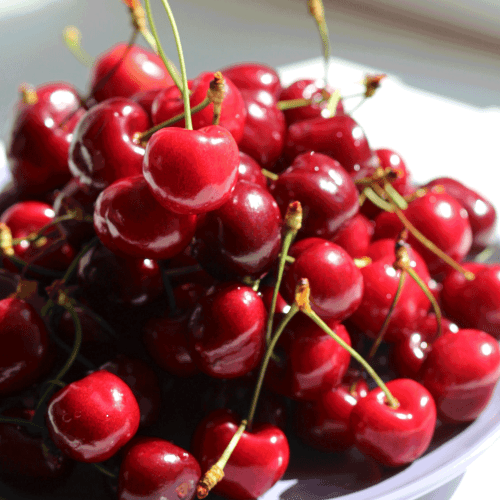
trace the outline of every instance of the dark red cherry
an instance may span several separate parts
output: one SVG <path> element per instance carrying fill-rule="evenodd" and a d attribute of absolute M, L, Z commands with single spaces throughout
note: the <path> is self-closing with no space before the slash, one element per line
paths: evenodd
<path fill-rule="evenodd" d="M 279 209 L 274 199 L 267 189 L 255 184 L 243 181 L 238 181 L 230 199 L 219 208 L 208 213 L 199 224 L 192 249 L 194 256 L 203 267 L 213 276 L 224 279 L 234 279 L 246 276 L 259 279 L 263 277 L 277 258 L 280 250 L 282 221 Z"/>
<path fill-rule="evenodd" d="M 372 222 L 363 215 L 359 213 L 343 224 L 335 233 L 331 240 L 333 242 L 345 249 L 350 256 L 354 258 L 360 258 L 366 256 L 369 248 L 374 231 L 374 226 Z"/>
<path fill-rule="evenodd" d="M 78 381 L 71 383 L 56 393 L 49 402 L 46 418 L 46 424 L 51 438 L 54 442 L 66 455 L 75 460 L 85 462 L 101 462 L 111 457 L 134 436 L 138 428 L 140 419 L 140 410 L 136 399 L 128 385 L 115 375 L 105 370 L 98 370 Z"/>
<path fill-rule="evenodd" d="M 35 89 L 37 100 L 34 104 L 25 103 L 21 101 L 17 106 L 10 142 L 7 146 L 7 155 L 11 172 L 15 181 L 25 195 L 39 195 L 61 186 L 70 179 L 71 175 L 68 168 L 68 153 L 74 129 L 84 111 L 80 106 L 80 99 L 78 93 L 71 85 L 64 83 L 50 83 Z"/>
<path fill-rule="evenodd" d="M 334 92 L 333 88 L 329 86 L 325 86 L 323 81 L 319 80 L 304 79 L 296 81 L 286 88 L 281 91 L 279 98 L 280 101 L 299 99 L 310 99 L 314 102 L 310 105 L 284 110 L 284 114 L 288 125 L 300 121 L 319 117 L 328 118 L 332 114 L 327 110 L 328 96 Z M 342 99 L 340 99 L 337 104 L 336 108 L 335 115 L 344 115 L 344 109 Z"/>
<path fill-rule="evenodd" d="M 118 500 L 128 500 L 159 499 L 163 498 L 168 499 L 191 500 L 195 497 L 196 487 L 201 475 L 200 466 L 197 461 L 190 453 L 168 441 L 152 437 L 141 437 L 133 440 L 128 448 L 120 468 L 118 491 Z"/>
<path fill-rule="evenodd" d="M 456 332 L 447 332 L 434 342 L 420 372 L 421 381 L 430 392 L 435 399 L 440 420 L 455 422 L 470 422 L 477 418 L 489 402 L 496 384 L 500 376 L 500 349 L 497 341 L 490 335 L 480 330 L 468 329 L 461 329 Z"/>
<path fill-rule="evenodd" d="M 196 308 L 190 320 L 189 328 L 192 350 L 192 356 L 195 362 L 202 371 L 215 378 L 232 378 L 244 375 L 254 369 L 260 361 L 264 352 L 264 333 L 267 315 L 264 305 L 260 296 L 249 287 L 235 283 L 228 283 L 213 293 L 204 297 Z"/>
<path fill-rule="evenodd" d="M 271 306 L 272 299 L 274 291 L 274 287 L 263 285 L 259 287 L 259 293 L 261 294 L 262 298 L 267 310 L 269 310 Z M 285 314 L 289 311 L 290 307 L 283 298 L 281 294 L 278 292 L 276 307 L 276 314 Z"/>
<path fill-rule="evenodd" d="M 25 301 L 17 298 L 6 298 L 0 301 L 0 396 L 4 396 L 25 388 L 35 381 L 43 366 L 48 354 L 48 333 L 42 319 L 31 305 Z"/>
<path fill-rule="evenodd" d="M 238 180 L 241 181 L 242 180 L 256 184 L 257 184 L 267 189 L 267 179 L 263 174 L 260 165 L 251 157 L 245 153 L 241 151 L 239 153 L 240 157 L 240 161 L 238 169 Z"/>
<path fill-rule="evenodd" d="M 82 117 L 75 129 L 69 153 L 69 166 L 72 174 L 80 179 L 83 184 L 90 185 L 98 189 L 102 189 L 119 179 L 140 174 L 142 170 L 142 163 L 145 150 L 134 138 L 136 134 L 146 131 L 150 125 L 148 116 L 145 110 L 132 100 L 121 97 L 108 99 L 93 107 Z"/>
<path fill-rule="evenodd" d="M 144 426 L 149 426 L 156 422 L 160 414 L 161 398 L 160 384 L 158 377 L 145 361 L 135 358 L 130 358 L 122 354 L 118 354 L 114 359 L 102 365 L 99 369 L 107 371 L 116 375 L 128 385 L 132 391 L 137 401 L 140 411 L 140 424 Z"/>
<path fill-rule="evenodd" d="M 92 95 L 98 102 L 114 97 L 130 97 L 138 92 L 167 87 L 174 83 L 159 56 L 137 45 L 128 46 L 124 43 L 119 43 L 98 57 L 91 70 L 90 78 Z"/>
<path fill-rule="evenodd" d="M 154 195 L 163 206 L 176 213 L 187 214 L 197 214 L 214 210 L 224 204 L 230 197 L 238 176 L 239 155 L 237 145 L 230 133 L 224 127 L 211 125 L 198 130 L 189 130 L 177 128 L 168 128 L 160 130 L 153 135 L 147 145 L 143 168 L 143 174 Z"/>
<path fill-rule="evenodd" d="M 472 231 L 473 241 L 473 246 L 480 248 L 488 246 L 491 242 L 494 235 L 496 219 L 496 211 L 492 204 L 485 198 L 473 190 L 467 187 L 460 182 L 452 178 L 446 177 L 441 177 L 431 181 L 424 187 L 442 186 L 447 193 L 458 201 L 467 211 Z"/>
<path fill-rule="evenodd" d="M 153 103 L 159 93 L 165 89 L 161 88 L 156 88 L 150 90 L 140 91 L 130 96 L 130 99 L 139 104 L 147 113 L 150 119 L 151 123 L 153 123 L 152 113 L 152 109 Z"/>
<path fill-rule="evenodd" d="M 309 152 L 296 157 L 291 166 L 282 173 L 272 187 L 272 192 L 284 216 L 290 202 L 298 200 L 302 204 L 303 214 L 303 220 L 301 233 L 306 237 L 315 236 L 327 239 L 331 238 L 341 225 L 353 217 L 359 210 L 358 192 L 353 181 L 338 161 L 319 153 Z"/>
<path fill-rule="evenodd" d="M 411 186 L 411 176 L 402 157 L 394 151 L 390 149 L 377 149 L 375 152 L 378 158 L 380 165 L 383 169 L 389 168 L 397 174 L 397 178 L 391 182 L 392 186 L 402 195 L 406 195 Z"/>
<path fill-rule="evenodd" d="M 354 435 L 356 447 L 365 454 L 377 460 L 387 466 L 396 467 L 408 464 L 420 457 L 427 449 L 431 441 L 436 423 L 436 405 L 433 398 L 427 389 L 412 379 L 397 379 L 386 383 L 387 387 L 399 403 L 397 408 L 391 408 L 384 393 L 378 388 L 372 391 L 364 398 L 360 399 L 351 412 L 350 421 L 351 428 Z"/>
<path fill-rule="evenodd" d="M 222 105 L 219 124 L 230 132 L 236 142 L 240 142 L 243 135 L 243 131 L 246 118 L 246 109 L 241 94 L 238 89 L 228 78 L 224 78 L 225 82 L 224 89 L 224 99 Z M 152 108 L 152 116 L 154 125 L 159 124 L 179 114 L 184 112 L 184 105 L 182 96 L 177 86 L 173 85 L 159 93 L 153 103 Z M 204 72 L 188 84 L 190 91 L 190 104 L 191 108 L 201 103 L 205 98 L 211 82 L 214 77 L 213 73 Z M 192 114 L 192 125 L 195 130 L 210 126 L 213 120 L 213 103 L 201 110 Z M 175 123 L 175 127 L 185 128 L 185 120 Z"/>
<path fill-rule="evenodd" d="M 230 65 L 221 70 L 222 74 L 230 79 L 238 89 L 250 92 L 256 92 L 263 90 L 270 93 L 277 100 L 281 90 L 281 86 L 279 76 L 275 70 L 271 67 L 261 63 L 248 62 Z"/>
<path fill-rule="evenodd" d="M 212 491 L 235 500 L 248 500 L 258 498 L 276 483 L 284 474 L 289 462 L 289 447 L 287 439 L 283 431 L 271 424 L 261 424 L 253 427 L 251 431 L 244 431 L 241 437 L 224 469 L 224 477 Z M 217 410 L 210 414 L 199 424 L 193 439 L 193 454 L 198 458 L 203 473 L 209 469 L 220 457 L 237 429 L 240 423 L 236 415 L 226 410 Z"/>
<path fill-rule="evenodd" d="M 371 150 L 363 130 L 349 115 L 340 115 L 329 118 L 317 118 L 306 120 L 292 124 L 288 129 L 284 153 L 288 160 L 292 161 L 296 156 L 311 150 L 329 156 L 338 161 L 347 172 L 354 178 L 362 177 L 371 173 L 376 166 L 376 157 Z"/>
<path fill-rule="evenodd" d="M 103 243 L 112 250 L 131 256 L 161 260 L 170 258 L 182 252 L 189 244 L 195 232 L 196 226 L 196 216 L 174 214 L 162 206 L 152 194 L 143 175 L 126 178 L 116 181 L 101 192 L 95 204 L 94 219 L 94 226 L 97 235 Z"/>
<path fill-rule="evenodd" d="M 314 245 L 303 251 L 290 266 L 285 275 L 284 281 L 286 293 L 285 298 L 291 302 L 298 282 L 303 278 L 308 278 L 311 291 L 311 306 L 315 312 L 323 318 L 329 318 L 340 321 L 348 317 L 359 307 L 363 294 L 363 278 L 361 273 L 345 250 L 331 242 L 326 241 Z"/>

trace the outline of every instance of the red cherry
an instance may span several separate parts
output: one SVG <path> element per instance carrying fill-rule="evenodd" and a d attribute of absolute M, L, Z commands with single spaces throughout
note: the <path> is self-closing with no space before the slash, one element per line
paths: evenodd
<path fill-rule="evenodd" d="M 263 174 L 260 165 L 251 157 L 245 153 L 241 151 L 239 153 L 240 157 L 240 161 L 238 169 L 238 181 L 242 181 L 241 180 L 254 183 L 259 185 L 267 189 L 267 179 Z"/>
<path fill-rule="evenodd" d="M 20 186 L 25 195 L 38 195 L 61 186 L 70 179 L 71 175 L 68 168 L 67 158 L 74 128 L 84 112 L 80 107 L 80 99 L 77 91 L 67 83 L 51 83 L 46 85 L 36 88 L 37 102 L 33 104 L 19 103 L 17 108 L 16 115 L 7 152 L 10 167 L 16 184 Z"/>
<path fill-rule="evenodd" d="M 239 160 L 238 148 L 232 136 L 225 128 L 218 126 L 208 126 L 195 131 L 176 128 L 161 129 L 153 135 L 147 145 L 143 168 L 144 176 L 154 195 L 163 206 L 176 213 L 187 214 L 196 214 L 210 211 L 222 206 L 229 198 L 237 180 Z"/>
<path fill-rule="evenodd" d="M 134 436 L 138 428 L 140 419 L 140 410 L 136 399 L 128 385 L 115 375 L 105 370 L 99 370 L 78 381 L 71 383 L 56 393 L 49 402 L 47 412 L 46 423 L 50 436 L 56 445 L 67 455 L 74 460 L 90 463 L 104 461 L 111 457 Z"/>
<path fill-rule="evenodd" d="M 226 279 L 235 279 L 246 276 L 258 279 L 263 277 L 278 257 L 281 243 L 281 230 L 282 222 L 279 209 L 274 199 L 267 189 L 249 182 L 238 181 L 229 200 L 219 208 L 208 213 L 198 227 L 194 243 L 192 248 L 194 256 L 203 267 L 213 276 Z"/>
<path fill-rule="evenodd" d="M 345 250 L 331 242 L 325 241 L 322 243 L 318 243 L 303 251 L 290 266 L 285 275 L 284 281 L 286 293 L 285 299 L 291 300 L 294 295 L 295 288 L 301 278 L 305 278 L 309 280 L 311 292 L 311 306 L 314 311 L 323 318 L 330 318 L 334 320 L 341 321 L 351 315 L 358 307 L 361 302 L 363 294 L 363 278 L 361 273 Z"/>
<path fill-rule="evenodd" d="M 69 166 L 72 174 L 80 179 L 83 184 L 90 185 L 98 189 L 102 189 L 119 179 L 140 174 L 142 170 L 142 163 L 145 150 L 134 138 L 136 134 L 146 131 L 150 126 L 148 114 L 136 103 L 129 99 L 121 97 L 108 99 L 93 107 L 82 117 L 75 129 L 69 153 Z"/>
<path fill-rule="evenodd" d="M 268 310 L 270 309 L 273 295 L 274 291 L 274 287 L 263 285 L 259 287 L 259 292 L 261 295 L 266 308 Z M 275 314 L 285 314 L 289 311 L 290 307 L 283 298 L 281 294 L 278 292 Z"/>
<path fill-rule="evenodd" d="M 388 149 L 377 149 L 375 152 L 378 158 L 380 165 L 383 169 L 389 168 L 397 174 L 397 178 L 391 182 L 392 186 L 402 195 L 408 194 L 411 184 L 411 177 L 404 161 L 400 155 L 392 150 Z"/>
<path fill-rule="evenodd" d="M 396 379 L 387 383 L 387 387 L 400 404 L 397 408 L 391 408 L 388 404 L 385 396 L 380 387 L 372 391 L 365 397 L 359 400 L 352 410 L 350 421 L 351 427 L 355 437 L 355 444 L 360 451 L 387 466 L 396 467 L 408 464 L 420 457 L 426 450 L 430 443 L 434 432 L 436 421 L 436 407 L 433 398 L 427 389 L 418 383 L 410 379 Z"/>
<path fill-rule="evenodd" d="M 159 56 L 137 45 L 128 46 L 124 43 L 119 43 L 98 57 L 91 70 L 90 76 L 92 95 L 98 102 L 114 97 L 130 97 L 138 92 L 167 87 L 174 83 Z"/>
<path fill-rule="evenodd" d="M 301 233 L 306 237 L 315 236 L 330 239 L 341 225 L 353 217 L 359 210 L 358 192 L 354 183 L 347 173 L 338 162 L 325 155 L 313 152 L 309 152 L 296 157 L 291 166 L 282 173 L 272 187 L 272 193 L 281 209 L 283 216 L 290 202 L 297 200 L 301 203 L 304 214 Z"/>
<path fill-rule="evenodd" d="M 116 181 L 101 192 L 95 204 L 94 219 L 94 225 L 98 238 L 112 250 L 132 256 L 154 259 L 168 259 L 182 252 L 188 245 L 194 235 L 196 224 L 196 215 L 177 215 L 164 208 L 151 193 L 143 175 L 123 179 Z"/>
<path fill-rule="evenodd" d="M 420 372 L 421 381 L 434 397 L 440 419 L 445 421 L 458 422 L 470 422 L 477 418 L 489 402 L 496 384 L 500 376 L 500 349 L 497 341 L 491 335 L 479 330 L 461 329 L 456 332 L 447 332 L 434 342 Z"/>
<path fill-rule="evenodd" d="M 358 213 L 346 222 L 339 228 L 331 239 L 331 241 L 345 249 L 350 256 L 354 258 L 360 258 L 366 256 L 369 248 L 374 231 L 374 224 L 362 214 Z"/>
<path fill-rule="evenodd" d="M 35 381 L 43 368 L 48 354 L 48 333 L 42 319 L 31 305 L 23 300 L 16 298 L 6 298 L 0 301 L 0 396 L 4 396 L 25 388 Z"/>
<path fill-rule="evenodd" d="M 204 373 L 217 378 L 232 378 L 244 375 L 254 369 L 260 361 L 264 353 L 265 333 L 264 333 L 267 315 L 264 305 L 260 296 L 249 287 L 234 283 L 227 283 L 218 290 L 202 299 L 192 315 L 189 325 L 189 333 L 191 340 L 193 360 Z"/>
<path fill-rule="evenodd" d="M 151 123 L 153 123 L 152 113 L 152 109 L 153 103 L 157 96 L 164 88 L 156 88 L 151 90 L 141 91 L 130 96 L 130 99 L 139 104 L 147 113 L 150 119 Z"/>
<path fill-rule="evenodd" d="M 197 484 L 201 476 L 200 466 L 196 460 L 190 453 L 171 443 L 162 439 L 151 437 L 142 437 L 134 440 L 128 448 L 120 468 L 118 492 L 118 500 L 142 500 L 146 498 L 155 499 L 165 498 L 172 499 L 192 500 L 195 496 Z"/>
<path fill-rule="evenodd" d="M 246 118 L 246 108 L 238 88 L 233 84 L 229 78 L 224 78 L 225 82 L 224 91 L 224 98 L 220 115 L 220 125 L 229 131 L 237 143 L 241 141 Z M 184 112 L 184 105 L 182 96 L 177 86 L 173 85 L 159 92 L 152 105 L 152 118 L 155 125 L 159 124 L 179 114 Z M 188 83 L 190 94 L 190 104 L 191 108 L 199 104 L 205 99 L 210 83 L 214 77 L 213 73 L 203 72 L 196 79 Z M 213 116 L 213 103 L 192 115 L 192 125 L 195 130 L 203 128 L 212 124 Z M 181 120 L 175 124 L 175 127 L 185 128 L 185 121 Z"/>
<path fill-rule="evenodd" d="M 236 500 L 247 500 L 256 499 L 274 485 L 284 474 L 289 462 L 289 446 L 285 434 L 278 428 L 270 424 L 262 424 L 254 427 L 251 432 L 245 430 L 224 469 L 224 477 L 212 491 Z M 198 458 L 203 472 L 207 470 L 219 459 L 240 424 L 235 415 L 226 410 L 216 410 L 205 418 L 199 425 L 193 439 L 193 445 L 194 455 Z"/>

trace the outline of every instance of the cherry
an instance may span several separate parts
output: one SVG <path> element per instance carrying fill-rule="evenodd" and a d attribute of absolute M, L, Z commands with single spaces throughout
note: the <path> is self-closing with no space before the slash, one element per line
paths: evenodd
<path fill-rule="evenodd" d="M 149 118 L 145 110 L 133 101 L 122 97 L 108 99 L 93 107 L 83 115 L 75 129 L 69 153 L 69 167 L 72 174 L 80 179 L 82 183 L 102 190 L 116 180 L 126 177 L 140 174 L 142 170 L 142 163 L 145 150 L 133 137 L 137 134 L 145 131 L 150 127 Z"/>
<path fill-rule="evenodd" d="M 201 476 L 200 466 L 196 460 L 190 453 L 168 441 L 152 437 L 135 438 L 128 448 L 120 468 L 118 492 L 118 500 L 138 500 L 146 498 L 156 499 L 165 498 L 178 498 L 184 500 L 191 500 L 195 497 L 196 486 Z"/>
<path fill-rule="evenodd" d="M 314 311 L 323 318 L 329 318 L 340 321 L 348 317 L 357 309 L 361 302 L 363 294 L 363 278 L 361 272 L 347 252 L 337 245 L 328 241 L 324 241 L 313 245 L 302 252 L 290 266 L 285 275 L 284 281 L 286 294 L 285 298 L 291 302 L 297 284 L 300 279 L 305 278 L 309 280 L 311 292 L 311 306 Z"/>
<path fill-rule="evenodd" d="M 263 174 L 260 165 L 251 157 L 245 153 L 239 150 L 240 160 L 238 171 L 238 181 L 244 181 L 251 182 L 259 185 L 267 189 L 267 179 Z"/>
<path fill-rule="evenodd" d="M 393 408 L 388 405 L 384 394 L 380 388 L 372 390 L 366 397 L 359 400 L 351 412 L 350 423 L 354 437 L 356 447 L 365 454 L 377 460 L 386 466 L 397 467 L 411 463 L 423 454 L 430 444 L 436 424 L 436 405 L 433 398 L 427 389 L 417 382 L 410 379 L 396 379 L 387 383 L 387 387 L 399 403 L 398 408 Z"/>
<path fill-rule="evenodd" d="M 391 149 L 377 149 L 375 152 L 378 158 L 380 166 L 384 169 L 389 168 L 397 174 L 397 176 L 395 180 L 391 182 L 392 186 L 402 195 L 407 195 L 411 185 L 411 177 L 404 161 L 400 155 Z"/>
<path fill-rule="evenodd" d="M 291 161 L 300 154 L 310 150 L 327 155 L 338 161 L 347 172 L 354 178 L 360 178 L 371 173 L 376 166 L 376 157 L 373 153 L 362 129 L 349 115 L 340 115 L 329 118 L 317 118 L 306 120 L 292 124 L 288 129 L 284 153 L 287 159 Z"/>
<path fill-rule="evenodd" d="M 249 372 L 255 368 L 263 356 L 265 339 L 266 310 L 260 296 L 249 287 L 235 283 L 227 283 L 217 290 L 201 299 L 192 316 L 189 323 L 189 333 L 191 341 L 193 359 L 199 368 L 205 373 L 216 378 L 230 378 L 239 377 Z"/>
<path fill-rule="evenodd" d="M 98 102 L 114 97 L 124 97 L 128 98 L 140 91 L 145 91 L 167 87 L 174 83 L 159 56 L 137 45 L 128 46 L 124 43 L 119 43 L 100 55 L 92 67 L 90 76 L 91 86 L 91 94 Z"/>
<path fill-rule="evenodd" d="M 238 148 L 231 134 L 224 127 L 211 125 L 194 131 L 176 128 L 161 129 L 153 135 L 147 145 L 143 168 L 144 176 L 154 195 L 163 206 L 176 213 L 200 214 L 218 208 L 228 200 L 237 180 L 239 160 Z"/>
<path fill-rule="evenodd" d="M 253 183 L 238 181 L 229 200 L 219 208 L 208 213 L 198 227 L 194 243 L 192 248 L 194 256 L 203 267 L 215 277 L 228 279 L 249 276 L 256 279 L 262 278 L 277 258 L 280 250 L 281 240 L 281 228 L 282 222 L 279 209 L 274 199 L 267 189 Z"/>
<path fill-rule="evenodd" d="M 74 460 L 90 463 L 104 461 L 111 457 L 134 436 L 138 428 L 140 419 L 140 410 L 136 399 L 128 385 L 115 375 L 105 370 L 99 370 L 88 375 L 82 379 L 71 383 L 57 392 L 49 401 L 46 417 L 46 423 L 51 439 L 64 453 Z"/>
<path fill-rule="evenodd" d="M 164 88 L 156 88 L 150 90 L 140 91 L 130 96 L 130 99 L 139 104 L 147 113 L 150 119 L 151 123 L 153 123 L 152 113 L 152 109 L 153 103 L 157 96 Z"/>
<path fill-rule="evenodd" d="M 279 205 L 284 216 L 289 203 L 296 200 L 300 201 L 303 211 L 303 220 L 301 233 L 306 237 L 311 236 L 317 236 L 327 239 L 331 238 L 339 227 L 354 216 L 359 210 L 358 192 L 354 183 L 338 161 L 319 153 L 309 152 L 296 157 L 291 166 L 282 173 L 272 187 L 272 193 Z"/>
<path fill-rule="evenodd" d="M 246 118 L 246 108 L 239 90 L 228 78 L 224 78 L 224 98 L 221 111 L 219 124 L 230 132 L 236 142 L 240 142 L 243 136 L 243 131 Z M 158 93 L 152 105 L 152 118 L 155 125 L 159 124 L 179 114 L 184 112 L 184 105 L 182 96 L 177 86 L 173 85 Z M 190 104 L 191 108 L 201 103 L 205 98 L 211 82 L 214 77 L 213 73 L 203 72 L 196 79 L 188 83 L 190 94 Z M 192 115 L 192 123 L 195 130 L 203 128 L 212 124 L 214 112 L 214 107 L 213 103 Z M 175 127 L 185 127 L 185 121 L 181 120 L 175 124 Z"/>
<path fill-rule="evenodd" d="M 496 212 L 492 204 L 482 196 L 473 190 L 467 187 L 460 182 L 452 178 L 446 177 L 441 177 L 433 180 L 424 187 L 442 186 L 446 192 L 458 201 L 466 210 L 468 214 L 473 236 L 473 245 L 478 248 L 483 248 L 490 244 L 493 236 L 496 220 Z"/>
<path fill-rule="evenodd" d="M 35 89 L 37 101 L 33 104 L 21 102 L 17 105 L 16 115 L 7 151 L 9 166 L 15 181 L 21 188 L 23 193 L 30 196 L 43 194 L 48 191 L 61 186 L 70 179 L 67 159 L 74 128 L 84 112 L 80 107 L 80 99 L 77 91 L 69 84 L 57 82 L 44 85 Z"/>
<path fill-rule="evenodd" d="M 434 342 L 420 371 L 421 381 L 433 396 L 436 402 L 439 418 L 444 421 L 451 422 L 470 422 L 477 418 L 489 401 L 500 375 L 500 349 L 497 341 L 491 336 L 483 331 L 471 329 L 461 329 L 456 332 L 447 332 Z"/>
<path fill-rule="evenodd" d="M 44 323 L 34 308 L 26 301 L 16 298 L 6 298 L 0 301 L 0 396 L 4 396 L 25 388 L 35 381 L 43 367 L 48 354 L 48 333 Z"/>
<path fill-rule="evenodd" d="M 224 477 L 214 488 L 214 492 L 236 500 L 245 500 L 256 499 L 274 485 L 283 475 L 288 465 L 289 459 L 289 446 L 286 436 L 279 428 L 269 424 L 261 424 L 255 426 L 252 430 L 243 432 L 241 437 L 224 469 Z M 198 458 L 203 473 L 209 469 L 219 458 L 238 428 L 239 422 L 236 415 L 226 410 L 216 410 L 208 415 L 199 425 L 193 438 L 193 454 Z"/>
<path fill-rule="evenodd" d="M 274 290 L 274 287 L 263 285 L 259 287 L 259 292 L 261 296 L 267 310 L 269 310 L 271 306 L 271 303 Z M 290 308 L 290 307 L 283 298 L 279 292 L 278 294 L 275 314 L 286 314 Z"/>
<path fill-rule="evenodd" d="M 359 213 L 347 221 L 339 228 L 331 239 L 331 241 L 344 248 L 351 257 L 356 258 L 360 258 L 366 256 L 369 248 L 374 231 L 374 224 L 363 215 Z"/>
<path fill-rule="evenodd" d="M 94 215 L 94 226 L 97 234 L 101 241 L 113 251 L 136 257 L 155 259 L 168 259 L 183 251 L 188 245 L 194 235 L 196 224 L 196 215 L 177 215 L 164 208 L 151 193 L 143 176 L 139 175 L 118 180 L 103 190 L 96 201 Z"/>

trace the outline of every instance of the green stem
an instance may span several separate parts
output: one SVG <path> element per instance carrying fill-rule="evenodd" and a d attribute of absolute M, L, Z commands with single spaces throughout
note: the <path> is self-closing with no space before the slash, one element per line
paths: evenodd
<path fill-rule="evenodd" d="M 277 181 L 279 179 L 279 175 L 272 172 L 263 168 L 261 170 L 264 176 L 269 179 L 273 181 Z"/>
<path fill-rule="evenodd" d="M 18 418 L 8 417 L 4 416 L 0 416 L 0 423 L 8 424 L 17 425 L 28 427 L 32 427 L 36 428 L 40 430 L 44 430 L 45 427 L 24 419 Z"/>
<path fill-rule="evenodd" d="M 277 104 L 278 109 L 282 110 L 282 111 L 311 105 L 313 103 L 312 99 L 300 98 L 296 98 L 298 99 L 294 99 L 278 101 Z"/>
<path fill-rule="evenodd" d="M 106 475 L 111 478 L 116 479 L 117 476 L 113 473 L 98 463 L 92 463 L 92 466 L 102 473 L 102 474 Z"/>
<path fill-rule="evenodd" d="M 394 212 L 394 207 L 377 194 L 371 187 L 364 188 L 362 193 L 375 205 L 385 211 L 390 212 Z"/>
<path fill-rule="evenodd" d="M 386 180 L 384 183 L 383 189 L 387 194 L 391 200 L 395 203 L 398 208 L 402 210 L 406 210 L 408 208 L 408 204 L 404 197 Z"/>

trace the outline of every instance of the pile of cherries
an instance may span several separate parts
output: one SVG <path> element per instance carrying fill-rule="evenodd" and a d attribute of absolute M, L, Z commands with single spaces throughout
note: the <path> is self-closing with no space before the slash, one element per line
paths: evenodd
<path fill-rule="evenodd" d="M 491 203 L 453 178 L 439 178 L 422 187 L 413 185 L 403 159 L 391 149 L 372 150 L 360 126 L 344 108 L 344 101 L 332 102 L 333 89 L 307 78 L 282 89 L 277 72 L 263 64 L 245 63 L 201 74 L 187 84 L 193 120 L 185 115 L 183 96 L 158 55 L 137 45 L 120 43 L 98 57 L 91 70 L 89 96 L 83 97 L 70 83 L 50 83 L 34 88 L 23 85 L 8 146 L 8 159 L 13 181 L 1 194 L 0 347 L 0 478 L 23 489 L 32 482 L 37 491 L 61 485 L 76 461 L 95 465 L 109 481 L 109 493 L 120 499 L 191 499 L 203 493 L 196 485 L 222 456 L 252 405 L 251 416 L 227 462 L 213 492 L 238 500 L 258 498 L 284 475 L 289 461 L 288 435 L 322 451 L 343 452 L 353 446 L 388 468 L 404 466 L 421 456 L 430 445 L 437 422 L 456 424 L 474 421 L 487 405 L 500 375 L 500 266 L 476 262 L 460 263 L 490 245 L 496 216 Z M 388 384 L 374 389 L 365 369 L 345 346 L 362 354 Z M 264 385 L 258 406 L 252 399 L 252 389 Z M 302 209 L 301 222 L 294 226 L 290 220 Z M 172 125 L 147 132 L 168 119 Z"/>

